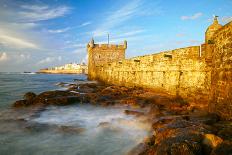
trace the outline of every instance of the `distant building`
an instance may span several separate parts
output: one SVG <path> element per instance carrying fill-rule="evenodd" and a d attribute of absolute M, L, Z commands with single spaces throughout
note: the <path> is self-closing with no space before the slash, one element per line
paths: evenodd
<path fill-rule="evenodd" d="M 59 74 L 87 74 L 88 72 L 88 68 L 86 64 L 84 63 L 80 64 L 76 63 L 69 63 L 62 66 L 59 66 L 51 68 L 42 69 L 38 72 L 40 73 L 44 73 Z"/>

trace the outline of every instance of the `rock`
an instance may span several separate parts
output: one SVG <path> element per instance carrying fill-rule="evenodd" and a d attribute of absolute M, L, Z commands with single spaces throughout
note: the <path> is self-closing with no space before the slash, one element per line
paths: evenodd
<path fill-rule="evenodd" d="M 145 114 L 142 112 L 131 110 L 125 110 L 124 113 L 128 115 L 132 115 L 141 116 Z"/>
<path fill-rule="evenodd" d="M 20 100 L 15 102 L 13 106 L 15 107 L 19 107 L 35 105 L 66 105 L 78 102 L 82 101 L 81 100 L 81 98 L 79 94 L 66 91 L 46 91 L 48 92 L 44 92 L 36 96 L 32 93 L 26 93 L 24 98 L 28 99 L 26 100 Z"/>
<path fill-rule="evenodd" d="M 24 97 L 24 100 L 31 101 L 36 97 L 36 94 L 32 92 L 28 92 L 24 95 L 23 99 Z"/>
<path fill-rule="evenodd" d="M 217 135 L 221 137 L 222 139 L 227 140 L 228 140 L 232 141 L 232 122 L 230 121 L 220 121 L 216 123 L 213 125 L 213 127 L 218 129 Z"/>
<path fill-rule="evenodd" d="M 85 129 L 80 127 L 66 126 L 60 126 L 59 129 L 59 131 L 64 132 L 70 134 L 77 134 L 81 133 L 85 131 Z"/>
<path fill-rule="evenodd" d="M 110 125 L 110 123 L 108 122 L 100 122 L 98 125 L 98 127 L 109 127 Z"/>
<path fill-rule="evenodd" d="M 138 103 L 136 99 L 131 97 L 123 99 L 120 101 L 120 104 L 133 105 L 137 105 Z"/>
<path fill-rule="evenodd" d="M 200 143 L 202 138 L 201 135 L 195 134 L 185 134 L 175 137 L 171 137 L 164 140 L 159 143 L 153 152 L 155 152 L 156 155 L 200 155 L 202 154 L 202 150 L 201 145 Z"/>
<path fill-rule="evenodd" d="M 211 113 L 206 113 L 202 115 L 198 113 L 204 113 L 202 112 L 197 112 L 197 113 L 192 115 L 192 116 L 189 117 L 189 120 L 192 121 L 202 123 L 209 125 L 212 125 L 219 121 L 220 119 L 218 115 Z"/>
<path fill-rule="evenodd" d="M 228 127 L 230 128 L 224 128 L 218 132 L 218 135 L 224 139 L 224 140 L 228 140 L 232 141 L 232 127 Z"/>
<path fill-rule="evenodd" d="M 224 140 L 219 137 L 213 134 L 206 134 L 204 135 L 203 144 L 204 144 L 212 148 L 215 148 L 216 147 L 223 142 L 223 141 Z"/>
<path fill-rule="evenodd" d="M 69 105 L 76 102 L 80 102 L 80 98 L 75 96 L 68 96 L 66 97 L 59 97 L 49 98 L 44 100 L 43 104 L 50 105 Z"/>
<path fill-rule="evenodd" d="M 211 154 L 209 155 L 232 155 L 232 141 L 223 141 L 222 143 L 212 150 Z"/>
<path fill-rule="evenodd" d="M 27 106 L 27 104 L 26 100 L 20 100 L 16 101 L 13 105 L 13 107 L 22 107 Z"/>

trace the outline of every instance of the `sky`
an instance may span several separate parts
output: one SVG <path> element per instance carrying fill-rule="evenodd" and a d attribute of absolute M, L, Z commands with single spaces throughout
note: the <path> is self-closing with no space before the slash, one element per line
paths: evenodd
<path fill-rule="evenodd" d="M 199 45 L 204 42 L 204 35 L 206 28 L 211 24 L 214 15 L 219 15 L 219 22 L 223 25 L 232 21 L 232 0 L 174 0 L 80 0 L 0 0 L 0 72 L 10 72 L 37 71 L 42 68 L 52 67 L 74 62 L 80 63 L 87 62 L 87 56 L 86 45 L 93 37 L 96 43 L 107 43 L 107 35 L 109 32 L 111 44 L 121 44 L 124 40 L 128 40 L 128 48 L 126 51 L 126 58 L 155 53 L 162 51 L 195 45 Z"/>

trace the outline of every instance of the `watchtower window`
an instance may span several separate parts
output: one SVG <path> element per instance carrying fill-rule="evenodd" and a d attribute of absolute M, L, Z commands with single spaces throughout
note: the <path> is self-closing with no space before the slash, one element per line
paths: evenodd
<path fill-rule="evenodd" d="M 100 59 L 100 54 L 99 57 Z"/>

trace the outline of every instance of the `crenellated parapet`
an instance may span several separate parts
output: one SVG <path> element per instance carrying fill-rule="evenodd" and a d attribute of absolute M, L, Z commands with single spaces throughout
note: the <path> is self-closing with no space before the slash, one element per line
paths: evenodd
<path fill-rule="evenodd" d="M 95 44 L 93 39 L 87 44 L 88 60 L 88 68 L 89 68 L 88 72 L 89 76 L 88 74 L 89 79 L 94 79 L 96 78 L 96 74 L 95 72 L 97 67 L 103 64 L 108 62 L 117 61 L 125 59 L 125 51 L 127 48 L 127 41 L 124 41 L 124 44 L 118 44 L 120 45 L 114 44 Z"/>

